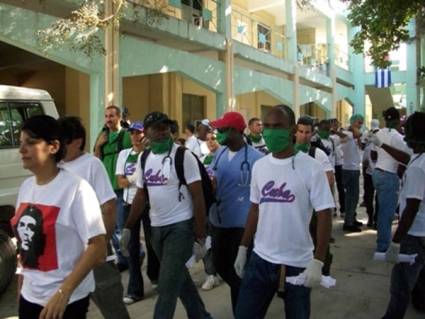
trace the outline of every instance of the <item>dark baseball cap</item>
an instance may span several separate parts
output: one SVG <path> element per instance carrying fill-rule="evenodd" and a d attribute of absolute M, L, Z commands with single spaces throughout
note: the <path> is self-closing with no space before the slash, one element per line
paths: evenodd
<path fill-rule="evenodd" d="M 151 126 L 159 124 L 173 125 L 173 121 L 164 113 L 160 112 L 152 112 L 147 115 L 146 116 L 143 122 L 144 124 L 144 128 L 147 129 Z"/>
<path fill-rule="evenodd" d="M 383 112 L 383 116 L 385 120 L 385 121 L 389 121 L 400 120 L 400 114 L 398 110 L 395 107 L 391 107 L 387 109 Z"/>

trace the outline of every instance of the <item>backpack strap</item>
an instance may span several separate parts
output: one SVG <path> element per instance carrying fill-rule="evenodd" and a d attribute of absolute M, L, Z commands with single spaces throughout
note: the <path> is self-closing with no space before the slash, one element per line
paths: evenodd
<path fill-rule="evenodd" d="M 308 155 L 313 158 L 315 158 L 316 148 L 316 146 L 312 145 L 311 145 L 309 149 Z"/>
<path fill-rule="evenodd" d="M 125 129 L 121 129 L 121 131 L 119 133 L 116 141 L 117 145 L 117 153 L 119 153 L 123 148 L 124 134 L 125 136 L 126 131 Z"/>
<path fill-rule="evenodd" d="M 179 201 L 183 200 L 183 195 L 181 191 L 181 186 L 183 185 L 187 185 L 187 183 L 184 174 L 184 154 L 187 149 L 183 146 L 181 146 L 177 148 L 175 156 L 175 166 L 176 172 L 179 182 L 179 188 L 178 186 L 179 194 Z"/>
<path fill-rule="evenodd" d="M 141 168 L 143 176 L 144 186 L 144 188 L 147 192 L 147 186 L 145 181 L 144 174 L 146 163 L 147 158 L 149 155 L 151 151 L 151 149 L 149 148 L 145 150 L 144 150 L 141 156 L 140 161 Z"/>

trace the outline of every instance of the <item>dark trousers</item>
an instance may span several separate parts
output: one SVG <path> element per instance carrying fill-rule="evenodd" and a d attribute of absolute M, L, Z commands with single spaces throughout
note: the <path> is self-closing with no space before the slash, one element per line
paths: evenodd
<path fill-rule="evenodd" d="M 131 229 L 131 233 L 130 240 L 128 246 L 129 255 L 128 259 L 129 271 L 129 279 L 127 293 L 128 296 L 137 297 L 144 297 L 144 285 L 142 273 L 141 268 L 142 267 L 141 260 L 141 247 L 140 240 L 141 218 L 139 218 Z M 132 205 L 124 204 L 124 211 L 127 220 Z"/>
<path fill-rule="evenodd" d="M 243 235 L 244 229 L 242 228 L 222 228 L 212 227 L 212 247 L 214 264 L 217 272 L 221 277 L 230 287 L 233 312 L 235 312 L 237 302 L 240 288 L 241 280 L 234 270 L 234 263 L 236 259 L 240 243 Z"/>
<path fill-rule="evenodd" d="M 89 296 L 84 298 L 67 305 L 62 319 L 85 319 L 88 311 L 89 303 Z M 19 319 L 39 319 L 39 316 L 44 307 L 40 305 L 32 303 L 28 301 L 21 296 L 20 295 L 19 306 Z"/>
<path fill-rule="evenodd" d="M 335 177 L 338 193 L 339 202 L 340 206 L 340 212 L 344 213 L 345 211 L 345 190 L 343 185 L 342 176 L 342 165 L 338 165 L 336 166 L 335 167 Z"/>
<path fill-rule="evenodd" d="M 158 298 L 155 307 L 153 319 L 173 319 L 178 297 L 182 302 L 189 319 L 211 319 L 210 314 L 205 310 L 205 306 L 192 279 L 186 266 L 186 263 L 192 255 L 194 242 L 193 223 L 192 219 L 165 226 L 152 227 L 152 241 L 153 247 L 160 261 L 160 271 L 158 289 Z"/>
<path fill-rule="evenodd" d="M 149 215 L 149 207 L 147 206 L 142 216 L 142 223 L 144 232 L 146 249 L 147 257 L 147 275 L 149 279 L 153 284 L 158 282 L 159 275 L 160 263 L 158 258 L 152 246 L 152 234 L 151 223 Z"/>
<path fill-rule="evenodd" d="M 95 282 L 95 290 L 91 295 L 92 299 L 98 307 L 105 319 L 129 319 L 130 317 L 126 307 L 123 302 L 123 286 L 121 280 L 121 276 L 115 264 L 112 262 L 107 262 L 94 268 L 93 271 Z"/>
<path fill-rule="evenodd" d="M 312 238 L 314 245 L 314 251 L 315 253 L 317 242 L 317 216 L 315 212 L 313 212 L 313 215 L 310 224 L 309 228 L 310 230 L 310 234 Z M 326 255 L 323 268 L 322 269 L 322 273 L 325 277 L 330 275 L 330 271 L 333 258 L 333 256 L 330 252 L 330 247 L 329 244 L 326 253 Z"/>
<path fill-rule="evenodd" d="M 408 263 L 397 263 L 392 270 L 390 291 L 391 297 L 386 313 L 382 319 L 403 319 L 409 304 L 410 295 L 416 284 L 420 274 L 425 266 L 425 237 L 417 237 L 408 235 L 400 242 L 400 253 L 411 255 L 413 254 L 417 254 L 416 261 L 411 265 Z"/>
<path fill-rule="evenodd" d="M 238 303 L 236 309 L 236 319 L 261 319 L 265 317 L 269 305 L 278 289 L 281 265 L 271 263 L 263 259 L 253 252 L 247 265 L 241 286 Z M 284 283 L 284 293 L 279 292 L 277 295 L 283 299 L 285 308 L 285 318 L 290 319 L 308 319 L 310 315 L 310 295 L 311 289 L 304 286 L 297 286 L 289 283 Z M 286 266 L 286 276 L 296 276 L 303 272 L 304 268 Z"/>
<path fill-rule="evenodd" d="M 377 197 L 373 183 L 372 175 L 371 175 L 364 173 L 364 202 L 366 206 L 366 209 L 368 217 L 368 225 L 376 224 L 377 220 L 378 202 Z M 374 204 L 374 196 L 375 198 L 375 207 Z"/>

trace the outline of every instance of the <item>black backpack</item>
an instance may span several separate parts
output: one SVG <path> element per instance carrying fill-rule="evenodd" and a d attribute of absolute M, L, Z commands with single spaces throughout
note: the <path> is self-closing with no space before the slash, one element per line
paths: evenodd
<path fill-rule="evenodd" d="M 208 173 L 205 167 L 195 154 L 192 153 L 197 161 L 201 177 L 202 189 L 203 190 L 206 213 L 208 214 L 211 205 L 217 201 L 214 195 L 212 183 Z M 189 150 L 183 146 L 179 146 L 176 151 L 174 163 L 176 171 L 177 176 L 179 180 L 179 192 L 178 197 L 180 202 L 182 199 L 182 194 L 180 190 L 181 186 L 187 184 L 184 174 L 184 153 Z M 147 158 L 151 150 L 147 149 L 142 153 L 140 162 L 141 166 L 142 172 L 144 172 Z M 148 189 L 145 187 L 146 191 Z"/>

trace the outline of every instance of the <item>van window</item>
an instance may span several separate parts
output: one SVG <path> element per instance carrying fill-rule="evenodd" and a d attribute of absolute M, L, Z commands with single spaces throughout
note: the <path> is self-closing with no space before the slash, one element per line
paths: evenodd
<path fill-rule="evenodd" d="M 0 148 L 11 148 L 18 147 L 20 142 L 20 132 L 23 122 L 30 117 L 35 115 L 39 115 L 43 114 L 43 112 L 41 104 L 36 102 L 0 102 Z"/>

